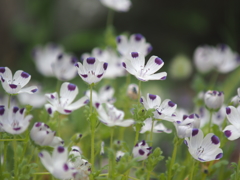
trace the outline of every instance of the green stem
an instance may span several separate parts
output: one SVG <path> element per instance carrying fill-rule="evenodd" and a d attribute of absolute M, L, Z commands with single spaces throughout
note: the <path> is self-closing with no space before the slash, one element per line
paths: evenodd
<path fill-rule="evenodd" d="M 178 144 L 179 140 L 178 142 L 178 138 L 179 137 L 175 136 L 175 138 L 174 142 L 175 140 L 174 147 L 171 160 L 168 172 L 168 180 L 170 180 L 172 177 L 172 168 L 175 162 L 177 152 Z"/>
<path fill-rule="evenodd" d="M 10 108 L 11 100 L 11 96 L 13 95 L 9 94 L 8 103 L 8 109 Z"/>
<path fill-rule="evenodd" d="M 91 157 L 92 171 L 94 171 L 94 147 L 95 131 L 95 122 L 94 124 L 95 119 L 92 119 L 92 111 L 93 113 L 92 106 L 92 98 L 93 84 L 91 84 L 90 87 L 90 115 L 91 119 L 90 117 L 91 134 Z"/>
<path fill-rule="evenodd" d="M 40 172 L 36 173 L 33 173 L 33 175 L 49 175 L 51 173 L 47 172 Z"/>
<path fill-rule="evenodd" d="M 153 130 L 154 124 L 154 120 L 153 118 L 152 123 L 150 135 L 150 146 L 152 146 L 153 142 Z"/>
<path fill-rule="evenodd" d="M 208 111 L 210 112 L 210 118 L 209 122 L 208 133 L 212 132 L 211 131 L 212 119 L 213 111 L 212 110 Z"/>
<path fill-rule="evenodd" d="M 215 84 L 217 80 L 218 74 L 218 72 L 214 72 L 214 73 L 210 80 L 210 84 L 208 89 L 211 90 L 213 90 Z"/>
<path fill-rule="evenodd" d="M 13 141 L 14 153 L 14 180 L 18 180 L 18 166 L 17 168 L 18 164 L 17 149 L 17 141 L 15 141 L 17 140 Z M 14 140 L 16 137 L 17 136 L 14 136 Z"/>
<path fill-rule="evenodd" d="M 107 29 L 113 25 L 113 23 L 114 11 L 113 10 L 109 8 L 107 19 L 107 25 L 106 23 Z"/>
<path fill-rule="evenodd" d="M 56 91 L 59 95 L 60 91 L 61 81 L 59 80 L 57 80 L 56 89 Z"/>
<path fill-rule="evenodd" d="M 136 128 L 136 133 L 134 143 L 134 145 L 136 145 L 138 141 L 140 129 L 139 131 L 137 127 Z"/>
<path fill-rule="evenodd" d="M 91 83 L 90 88 L 90 114 L 92 114 L 92 97 L 93 85 Z"/>
<path fill-rule="evenodd" d="M 110 160 L 109 171 L 109 177 L 112 178 L 114 177 L 111 175 L 113 175 L 114 167 L 114 162 L 112 161 L 116 160 L 110 156 Z M 111 135 L 110 140 L 110 147 L 112 151 L 113 149 L 113 141 L 114 127 L 111 127 L 111 133 L 110 137 Z"/>
<path fill-rule="evenodd" d="M 25 141 L 25 139 L 0 139 L 0 143 L 2 140 L 3 142 L 16 141 Z"/>
<path fill-rule="evenodd" d="M 4 152 L 3 165 L 2 164 L 3 169 L 2 167 L 3 171 L 6 170 L 7 154 L 8 150 L 7 152 L 8 147 L 8 143 L 10 142 L 4 142 Z"/>
<path fill-rule="evenodd" d="M 195 161 L 196 163 L 195 159 L 192 158 L 193 164 L 192 162 L 192 167 L 190 176 L 189 180 L 192 180 L 193 178 L 194 171 L 195 165 Z"/>
<path fill-rule="evenodd" d="M 138 90 L 139 90 L 138 93 L 138 101 L 140 105 L 140 100 L 141 92 L 140 94 L 141 90 L 141 81 L 139 79 Z"/>
<path fill-rule="evenodd" d="M 149 171 L 147 174 L 147 180 L 150 180 L 150 177 L 151 173 Z"/>

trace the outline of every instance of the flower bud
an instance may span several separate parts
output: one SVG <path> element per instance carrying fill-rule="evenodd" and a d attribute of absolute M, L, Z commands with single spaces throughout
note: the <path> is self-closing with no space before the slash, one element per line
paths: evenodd
<path fill-rule="evenodd" d="M 121 151 L 117 151 L 116 154 L 116 160 L 117 162 L 120 161 L 121 157 L 124 156 L 125 153 Z"/>
<path fill-rule="evenodd" d="M 127 96 L 131 98 L 132 99 L 136 100 L 138 98 L 138 94 L 139 90 L 138 85 L 134 84 L 130 84 L 128 87 L 127 92 Z"/>
<path fill-rule="evenodd" d="M 211 110 L 218 110 L 222 105 L 224 101 L 224 93 L 219 91 L 212 91 L 210 90 L 206 92 L 204 97 L 204 101 L 207 108 Z"/>

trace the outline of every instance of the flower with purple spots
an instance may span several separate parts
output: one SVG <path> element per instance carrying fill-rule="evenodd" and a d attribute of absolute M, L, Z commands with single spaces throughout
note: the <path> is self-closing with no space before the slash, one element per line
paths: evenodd
<path fill-rule="evenodd" d="M 62 81 L 67 81 L 71 80 L 77 75 L 77 71 L 75 67 L 75 65 L 77 62 L 78 61 L 77 58 L 68 54 L 61 54 L 56 58 L 58 59 L 51 64 L 52 68 L 52 70 L 57 79 L 61 80 Z"/>
<path fill-rule="evenodd" d="M 122 12 L 126 12 L 130 9 L 131 5 L 131 1 L 129 0 L 100 0 L 101 3 L 105 6 L 109 8 L 114 10 L 115 11 Z"/>
<path fill-rule="evenodd" d="M 171 129 L 167 129 L 162 123 L 157 123 L 156 119 L 154 122 L 152 119 L 153 118 L 148 118 L 143 122 L 144 124 L 141 128 L 140 133 L 151 132 L 152 126 L 152 122 L 153 124 L 153 132 L 156 133 L 160 133 L 164 132 L 165 133 L 171 133 L 172 131 Z"/>
<path fill-rule="evenodd" d="M 147 159 L 148 157 L 152 152 L 152 147 L 149 147 L 147 143 L 144 140 L 140 142 L 135 145 L 132 151 L 133 157 L 138 159 L 137 160 L 137 161 L 141 161 Z"/>
<path fill-rule="evenodd" d="M 37 144 L 41 146 L 49 146 L 54 147 L 65 144 L 64 143 L 64 141 L 59 137 L 55 136 L 56 132 L 51 130 L 49 127 L 49 126 L 42 122 L 36 122 L 33 126 L 30 132 L 30 136 L 33 141 Z"/>
<path fill-rule="evenodd" d="M 61 87 L 60 92 L 60 98 L 57 93 L 58 92 L 56 92 L 49 94 L 45 94 L 45 96 L 47 100 L 50 104 L 46 104 L 45 107 L 45 108 L 50 115 L 53 116 L 54 112 L 57 111 L 62 114 L 69 114 L 73 111 L 87 104 L 89 100 L 90 99 L 86 96 L 84 96 L 78 100 L 74 102 L 73 102 L 76 97 L 78 93 L 78 87 L 74 84 L 72 84 L 68 82 L 64 82 Z"/>
<path fill-rule="evenodd" d="M 75 174 L 76 176 L 77 171 L 73 166 L 72 164 L 68 162 L 68 149 L 62 146 L 58 146 L 54 148 L 52 156 L 46 151 L 45 150 L 39 153 L 39 157 L 43 165 L 55 178 L 62 179 L 69 179 L 74 178 Z"/>
<path fill-rule="evenodd" d="M 148 55 L 151 52 L 152 48 L 151 44 L 146 42 L 146 40 L 144 36 L 140 34 L 132 34 L 128 40 L 127 36 L 123 35 L 118 36 L 116 39 L 117 45 L 117 49 L 120 54 L 125 57 L 126 55 L 127 57 L 129 53 L 134 52 L 139 52 L 144 57 Z"/>
<path fill-rule="evenodd" d="M 154 113 L 154 117 L 155 119 L 159 119 L 166 120 L 172 122 L 176 119 L 175 118 L 173 115 L 177 107 L 177 104 L 173 103 L 171 100 L 167 99 L 162 102 L 161 103 L 161 98 L 157 95 L 147 93 L 147 98 L 146 98 L 142 96 L 140 99 L 141 104 L 142 103 L 146 110 L 153 109 L 155 109 Z"/>
<path fill-rule="evenodd" d="M 32 94 L 36 92 L 37 92 L 38 88 L 36 86 L 32 86 L 25 88 L 23 87 L 27 85 L 31 78 L 31 75 L 21 70 L 16 71 L 13 77 L 11 70 L 7 67 L 0 67 L 1 68 L 0 75 L 0 80 L 5 91 L 9 94 L 15 95 L 16 94 L 25 93 Z"/>
<path fill-rule="evenodd" d="M 240 106 L 239 106 L 236 108 L 232 106 L 230 106 L 226 107 L 226 110 L 225 110 L 228 121 L 232 124 L 227 126 L 226 126 L 224 130 L 223 131 L 225 135 L 228 139 L 232 141 L 238 139 L 240 136 Z"/>
<path fill-rule="evenodd" d="M 221 148 L 219 148 L 220 146 L 220 141 L 218 137 L 212 133 L 207 134 L 204 138 L 203 135 L 204 137 L 202 130 L 200 129 L 193 129 L 190 138 L 185 138 L 185 144 L 187 144 L 189 152 L 192 156 L 195 159 L 199 161 L 204 162 L 216 160 L 217 160 L 223 157 L 223 152 Z"/>
<path fill-rule="evenodd" d="M 124 115 L 125 115 L 123 111 L 119 110 L 111 104 L 107 103 L 103 104 L 95 103 L 94 105 L 99 115 L 98 117 L 101 122 L 107 126 L 112 127 L 112 126 L 116 126 L 127 127 L 133 124 L 134 124 L 135 121 L 131 119 L 124 120 Z"/>
<path fill-rule="evenodd" d="M 237 91 L 238 95 L 234 96 L 231 100 L 231 103 L 235 106 L 239 106 L 240 104 L 240 88 L 238 88 Z"/>
<path fill-rule="evenodd" d="M 167 73 L 165 72 L 156 73 L 164 64 L 163 60 L 156 56 L 151 56 L 145 66 L 145 57 L 138 52 L 132 52 L 128 54 L 122 63 L 122 65 L 130 74 L 134 75 L 137 79 L 141 81 L 158 80 L 165 80 L 167 75 Z"/>
<path fill-rule="evenodd" d="M 79 62 L 75 64 L 76 67 L 79 75 L 84 81 L 91 85 L 92 84 L 99 82 L 103 77 L 107 69 L 108 65 L 108 63 L 104 62 L 100 62 L 99 60 L 94 57 L 89 57 L 85 59 L 84 59 L 82 64 Z"/>
<path fill-rule="evenodd" d="M 20 134 L 24 132 L 28 127 L 33 116 L 31 115 L 27 115 L 25 118 L 25 113 L 26 109 L 24 108 L 20 109 L 17 107 L 12 107 L 9 109 L 5 106 L 0 106 L 0 125 L 2 129 L 6 132 L 10 134 Z"/>
<path fill-rule="evenodd" d="M 211 110 L 218 111 L 221 106 L 223 105 L 224 99 L 224 93 L 219 91 L 214 91 L 216 90 L 212 91 L 210 90 L 206 92 L 204 96 L 204 102 L 207 108 Z"/>

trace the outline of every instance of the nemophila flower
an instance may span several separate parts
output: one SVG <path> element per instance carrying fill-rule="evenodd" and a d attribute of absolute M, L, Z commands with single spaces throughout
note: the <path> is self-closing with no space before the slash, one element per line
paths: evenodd
<path fill-rule="evenodd" d="M 86 53 L 84 53 L 81 57 L 81 59 L 86 59 L 89 57 L 94 57 L 100 61 L 100 62 L 104 62 L 108 63 L 108 67 L 105 73 L 104 74 L 104 78 L 106 78 L 113 79 L 117 77 L 121 77 L 126 75 L 126 70 L 122 67 L 121 63 L 123 58 L 118 56 L 116 52 L 116 51 L 112 50 L 114 49 L 109 48 L 103 49 L 103 50 L 99 48 L 94 48 L 91 53 L 92 54 Z"/>
<path fill-rule="evenodd" d="M 116 154 L 116 160 L 117 162 L 121 160 L 120 159 L 122 158 L 122 155 L 123 157 L 125 153 L 122 151 L 117 151 Z"/>
<path fill-rule="evenodd" d="M 0 106 L 0 127 L 6 132 L 10 134 L 20 134 L 24 132 L 28 127 L 31 119 L 32 119 L 33 116 L 32 115 L 28 115 L 25 117 L 26 108 L 19 109 L 18 107 L 13 107 L 9 109 L 5 106 Z"/>
<path fill-rule="evenodd" d="M 54 74 L 52 70 L 52 63 L 53 63 L 58 60 L 57 59 L 58 56 L 63 53 L 63 48 L 57 45 L 53 44 L 48 44 L 45 46 L 38 46 L 34 48 L 33 53 L 34 62 L 35 62 L 37 70 L 43 75 L 49 77 L 54 76 Z"/>
<path fill-rule="evenodd" d="M 101 87 L 98 93 L 97 92 L 93 90 L 92 93 L 92 100 L 93 104 L 98 103 L 96 102 L 101 103 L 111 103 L 111 104 L 115 102 L 115 98 L 113 96 L 115 91 L 114 88 L 108 85 Z M 88 96 L 90 100 L 90 90 L 89 90 L 87 91 L 86 92 L 86 96 Z"/>
<path fill-rule="evenodd" d="M 146 98 L 142 96 L 140 99 L 141 104 L 142 103 L 146 110 L 153 109 L 157 110 L 155 111 L 154 112 L 154 118 L 159 119 L 165 120 L 173 122 L 176 118 L 175 119 L 174 112 L 176 111 L 177 105 L 170 100 L 168 99 L 164 100 L 161 104 L 161 98 L 157 95 L 147 93 L 147 98 Z"/>
<path fill-rule="evenodd" d="M 198 114 L 190 114 L 192 115 L 187 116 L 189 115 L 183 115 L 183 116 L 178 118 L 178 119 L 179 120 L 174 122 L 175 129 L 176 127 L 177 134 L 179 138 L 183 138 L 190 137 L 191 133 L 192 133 L 192 129 L 199 128 L 200 126 L 200 122 L 201 122 L 199 117 Z"/>
<path fill-rule="evenodd" d="M 134 75 L 137 79 L 142 81 L 157 80 L 165 80 L 167 75 L 167 73 L 166 72 L 156 73 L 164 64 L 164 62 L 159 57 L 155 56 L 151 56 L 146 65 L 145 64 L 145 58 L 140 53 L 136 52 L 131 52 L 122 63 L 122 65 L 130 74 Z"/>
<path fill-rule="evenodd" d="M 12 94 L 27 93 L 32 94 L 36 92 L 37 92 L 38 88 L 35 86 L 31 86 L 26 88 L 22 88 L 27 85 L 31 78 L 31 75 L 21 70 L 16 71 L 13 77 L 12 74 L 11 70 L 7 67 L 0 67 L 0 76 L 2 85 L 4 89 L 7 93 Z"/>
<path fill-rule="evenodd" d="M 60 91 L 60 97 L 58 97 L 58 95 L 56 92 L 49 94 L 44 95 L 46 96 L 47 100 L 50 104 L 46 104 L 45 107 L 47 111 L 51 116 L 53 115 L 55 111 L 57 111 L 62 114 L 69 114 L 73 111 L 85 105 L 89 102 L 89 98 L 86 96 L 85 96 L 74 102 L 73 101 L 77 95 L 78 93 L 78 87 L 74 84 L 72 84 L 68 82 L 64 82 L 61 86 Z"/>
<path fill-rule="evenodd" d="M 237 91 L 238 95 L 234 96 L 231 100 L 231 102 L 234 106 L 238 106 L 240 103 L 240 88 L 238 88 Z"/>
<path fill-rule="evenodd" d="M 226 114 L 228 121 L 232 124 L 225 127 L 225 129 L 223 131 L 226 137 L 230 140 L 235 140 L 239 138 L 240 136 L 240 107 L 234 108 L 236 107 L 231 106 L 227 106 L 229 107 L 226 107 Z"/>
<path fill-rule="evenodd" d="M 110 127 L 114 126 L 118 126 L 127 127 L 133 124 L 134 124 L 134 120 L 130 119 L 125 120 L 123 119 L 125 114 L 124 113 L 123 111 L 119 110 L 113 106 L 114 105 L 108 103 L 104 104 L 106 106 L 104 107 L 103 108 L 103 104 L 97 103 L 94 104 L 94 105 L 99 115 L 98 117 L 101 122 L 106 125 Z"/>
<path fill-rule="evenodd" d="M 140 132 L 141 133 L 150 132 L 152 128 L 152 122 L 153 124 L 153 132 L 156 133 L 160 133 L 164 132 L 167 133 L 171 133 L 172 131 L 171 129 L 167 129 L 162 123 L 157 123 L 157 121 L 154 121 L 153 123 L 152 118 L 147 118 L 144 122 L 144 124 L 141 129 Z"/>
<path fill-rule="evenodd" d="M 117 49 L 119 53 L 123 56 L 127 56 L 132 52 L 139 52 L 144 57 L 152 51 L 152 47 L 150 43 L 147 43 L 145 38 L 143 35 L 139 34 L 132 34 L 128 40 L 127 36 L 123 35 L 118 36 L 116 39 L 117 45 Z"/>
<path fill-rule="evenodd" d="M 77 171 L 68 161 L 68 153 L 67 148 L 66 148 L 62 146 L 59 146 L 54 148 L 52 155 L 48 154 L 50 153 L 46 151 L 45 150 L 39 153 L 39 156 L 41 161 L 44 166 L 55 178 L 62 179 L 70 179 L 75 177 L 77 173 Z"/>
<path fill-rule="evenodd" d="M 75 65 L 77 62 L 77 58 L 68 54 L 60 54 L 57 56 L 57 60 L 55 61 L 51 64 L 53 72 L 57 79 L 61 80 L 62 81 L 70 80 L 72 79 L 77 75 L 77 71 Z"/>
<path fill-rule="evenodd" d="M 70 157 L 69 162 L 73 168 L 74 167 L 77 171 L 77 174 L 75 175 L 74 180 L 89 180 L 89 176 L 91 172 L 91 166 L 89 162 L 88 164 L 88 161 L 84 159 L 82 159 L 80 151 L 80 148 L 78 146 L 75 146 L 71 147 L 71 150 L 69 154 Z"/>
<path fill-rule="evenodd" d="M 105 6 L 116 11 L 122 12 L 126 12 L 130 9 L 131 5 L 131 1 L 129 0 L 100 0 L 101 3 Z"/>
<path fill-rule="evenodd" d="M 220 141 L 218 137 L 212 133 L 207 134 L 204 138 L 203 135 L 204 137 L 202 130 L 198 129 L 193 129 L 190 138 L 185 138 L 185 143 L 188 147 L 188 149 L 193 158 L 199 161 L 204 162 L 221 159 L 223 155 L 223 153 L 222 149 L 218 148 L 220 147 Z"/>
<path fill-rule="evenodd" d="M 54 147 L 56 146 L 63 145 L 64 143 L 64 141 L 59 137 L 55 136 L 56 132 L 51 130 L 48 125 L 42 122 L 36 122 L 33 126 L 30 132 L 30 136 L 33 141 L 37 144 L 41 146 L 50 146 Z"/>
<path fill-rule="evenodd" d="M 79 63 L 79 62 L 74 65 L 77 67 L 77 68 L 79 76 L 86 82 L 89 84 L 91 84 L 99 82 L 103 77 L 103 76 L 107 69 L 108 65 L 109 64 L 105 62 L 101 62 L 97 59 L 93 57 L 89 57 L 83 60 L 83 64 Z"/>
<path fill-rule="evenodd" d="M 212 91 L 210 90 L 206 92 L 204 96 L 204 102 L 207 108 L 209 108 L 211 110 L 217 110 L 223 105 L 224 99 L 224 93 L 219 91 Z"/>
<path fill-rule="evenodd" d="M 217 112 L 213 112 L 212 119 L 212 123 L 218 125 L 220 128 L 222 124 L 223 123 L 226 116 L 226 115 L 225 111 L 226 107 L 224 104 Z M 208 110 L 206 108 L 202 107 L 200 107 L 199 110 L 199 114 L 201 119 L 201 123 L 200 127 L 204 127 L 207 123 L 209 123 L 210 118 L 210 114 Z"/>
<path fill-rule="evenodd" d="M 144 140 L 140 142 L 135 145 L 132 152 L 134 158 L 139 158 L 136 160 L 141 161 L 147 159 L 148 157 L 152 152 L 152 147 L 149 147 L 147 143 Z"/>
<path fill-rule="evenodd" d="M 131 98 L 132 99 L 137 99 L 138 97 L 139 89 L 137 84 L 129 84 L 128 88 L 127 89 L 127 96 Z"/>

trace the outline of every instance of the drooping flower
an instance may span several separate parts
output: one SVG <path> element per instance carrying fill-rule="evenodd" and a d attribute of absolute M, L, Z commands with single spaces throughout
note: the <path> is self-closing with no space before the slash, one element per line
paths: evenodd
<path fill-rule="evenodd" d="M 122 158 L 122 155 L 123 157 L 125 153 L 122 151 L 117 151 L 116 154 L 116 160 L 117 162 L 121 160 L 120 159 Z"/>
<path fill-rule="evenodd" d="M 128 40 L 127 36 L 123 35 L 118 36 L 116 39 L 117 45 L 117 49 L 122 56 L 127 56 L 132 52 L 139 52 L 144 57 L 149 54 L 152 50 L 152 48 L 151 44 L 146 42 L 146 40 L 144 36 L 140 34 L 132 34 Z"/>
<path fill-rule="evenodd" d="M 203 135 L 204 137 L 202 130 L 198 129 L 193 129 L 190 138 L 185 138 L 185 143 L 188 147 L 189 152 L 192 156 L 195 159 L 199 161 L 204 162 L 221 159 L 223 155 L 223 153 L 222 149 L 218 148 L 220 147 L 220 141 L 218 137 L 212 133 L 207 134 L 204 138 Z"/>
<path fill-rule="evenodd" d="M 147 159 L 147 158 L 152 152 L 152 147 L 149 147 L 147 143 L 144 140 L 140 142 L 135 145 L 132 152 L 134 158 L 138 158 L 138 161 L 141 161 Z"/>
<path fill-rule="evenodd" d="M 30 80 L 31 79 L 31 75 L 21 70 L 16 71 L 13 77 L 12 74 L 11 70 L 7 67 L 0 67 L 0 76 L 2 85 L 4 89 L 7 93 L 12 94 L 27 93 L 32 94 L 36 92 L 37 92 L 38 88 L 36 86 L 32 86 L 25 88 L 24 87 Z"/>
<path fill-rule="evenodd" d="M 68 54 L 60 54 L 57 56 L 57 60 L 53 62 L 51 66 L 52 66 L 52 70 L 57 79 L 61 80 L 62 81 L 70 80 L 74 78 L 77 74 L 77 71 L 75 65 L 77 62 L 77 58 Z"/>
<path fill-rule="evenodd" d="M 166 72 L 156 73 L 164 64 L 164 62 L 159 57 L 155 56 L 151 56 L 146 65 L 145 64 L 145 57 L 139 53 L 137 52 L 131 52 L 122 63 L 122 65 L 130 74 L 134 75 L 137 79 L 141 81 L 158 80 L 165 80 L 167 75 L 167 73 Z"/>
<path fill-rule="evenodd" d="M 212 91 L 210 90 L 206 92 L 204 96 L 204 100 L 206 107 L 210 109 L 211 110 L 217 110 L 223 105 L 224 99 L 224 93 L 219 91 Z"/>
<path fill-rule="evenodd" d="M 114 105 L 108 103 L 104 104 L 106 106 L 104 107 L 103 108 L 103 104 L 97 103 L 94 104 L 94 105 L 99 115 L 98 117 L 101 122 L 110 127 L 114 126 L 118 126 L 127 127 L 133 124 L 134 124 L 134 120 L 130 119 L 124 120 L 124 112 L 120 110 L 119 110 L 113 106 Z"/>
<path fill-rule="evenodd" d="M 150 132 L 152 128 L 152 122 L 153 124 L 153 132 L 156 133 L 160 133 L 164 132 L 167 133 L 171 133 L 172 131 L 171 129 L 167 129 L 162 123 L 158 123 L 157 125 L 157 121 L 154 121 L 153 123 L 152 118 L 147 118 L 144 122 L 144 124 L 141 129 L 140 132 L 141 133 Z"/>
<path fill-rule="evenodd" d="M 98 103 L 109 103 L 111 104 L 115 102 L 115 98 L 113 96 L 115 91 L 114 88 L 108 85 L 101 87 L 98 93 L 97 92 L 93 90 L 92 93 L 92 100 L 93 104 Z M 88 96 L 90 100 L 90 90 L 89 90 L 87 91 L 86 92 L 86 96 Z"/>
<path fill-rule="evenodd" d="M 226 126 L 223 131 L 225 135 L 228 139 L 232 141 L 233 140 L 235 140 L 239 138 L 240 136 L 240 121 L 239 123 L 240 117 L 240 107 L 234 108 L 236 107 L 231 106 L 227 106 L 229 107 L 226 107 L 226 114 L 228 121 L 232 124 L 227 126 Z"/>
<path fill-rule="evenodd" d="M 62 146 L 59 146 L 54 148 L 52 156 L 46 151 L 45 150 L 39 153 L 39 156 L 41 161 L 44 166 L 55 178 L 62 179 L 70 179 L 75 177 L 77 173 L 77 171 L 68 161 L 68 153 L 67 148 L 66 148 Z"/>
<path fill-rule="evenodd" d="M 129 0 L 100 0 L 101 3 L 105 6 L 116 11 L 122 12 L 126 12 L 130 9 L 131 5 L 131 1 Z"/>
<path fill-rule="evenodd" d="M 59 137 L 55 136 L 56 132 L 51 130 L 47 124 L 40 122 L 36 122 L 32 128 L 30 132 L 30 136 L 33 141 L 37 144 L 41 146 L 50 146 L 54 147 L 59 146 L 64 144 L 64 141 Z"/>
<path fill-rule="evenodd" d="M 177 107 L 177 105 L 170 100 L 168 99 L 164 100 L 161 104 L 161 98 L 157 95 L 147 93 L 147 98 L 146 98 L 142 96 L 140 99 L 141 104 L 142 103 L 146 110 L 153 109 L 155 109 L 154 114 L 154 118 L 159 119 L 166 120 L 172 122 L 176 120 L 174 113 Z"/>
<path fill-rule="evenodd" d="M 77 95 L 78 93 L 78 87 L 74 84 L 72 84 L 68 82 L 64 82 L 61 87 L 60 92 L 60 96 L 59 98 L 57 92 L 52 93 L 50 94 L 46 94 L 47 101 L 52 104 L 46 104 L 45 107 L 47 111 L 51 116 L 53 115 L 55 111 L 57 111 L 62 114 L 69 114 L 73 111 L 85 105 L 89 102 L 89 98 L 86 96 L 85 96 L 74 102 L 73 101 Z"/>
<path fill-rule="evenodd" d="M 89 57 L 83 60 L 83 64 L 79 63 L 79 62 L 74 65 L 77 67 L 77 68 L 79 76 L 86 82 L 89 84 L 91 84 L 99 82 L 103 77 L 103 76 L 107 69 L 108 65 L 109 64 L 105 62 L 101 62 L 97 59 L 93 57 Z"/>
<path fill-rule="evenodd" d="M 127 89 L 127 96 L 131 98 L 132 99 L 137 99 L 138 97 L 139 89 L 137 84 L 129 84 L 128 88 Z"/>
<path fill-rule="evenodd" d="M 33 116 L 32 115 L 28 115 L 25 117 L 26 108 L 19 109 L 18 107 L 13 107 L 9 109 L 5 106 L 0 106 L 0 127 L 6 132 L 10 134 L 20 134 L 24 132 L 28 127 L 31 119 L 32 119 Z"/>
<path fill-rule="evenodd" d="M 61 54 L 63 53 L 63 48 L 57 45 L 51 44 L 46 44 L 48 45 L 41 47 L 43 46 L 36 46 L 38 47 L 34 48 L 33 53 L 34 62 L 35 62 L 37 70 L 43 75 L 49 77 L 55 76 L 54 75 L 52 68 L 52 64 L 57 61 L 57 57 Z"/>
<path fill-rule="evenodd" d="M 91 53 L 92 54 L 86 53 L 84 53 L 81 57 L 81 59 L 86 59 L 89 57 L 94 57 L 100 61 L 100 62 L 104 62 L 108 63 L 108 67 L 105 73 L 104 74 L 104 78 L 113 79 L 117 77 L 121 77 L 126 75 L 126 70 L 122 67 L 121 63 L 123 58 L 118 56 L 116 52 L 113 49 L 109 48 L 103 49 L 103 50 L 99 48 L 94 48 Z"/>

